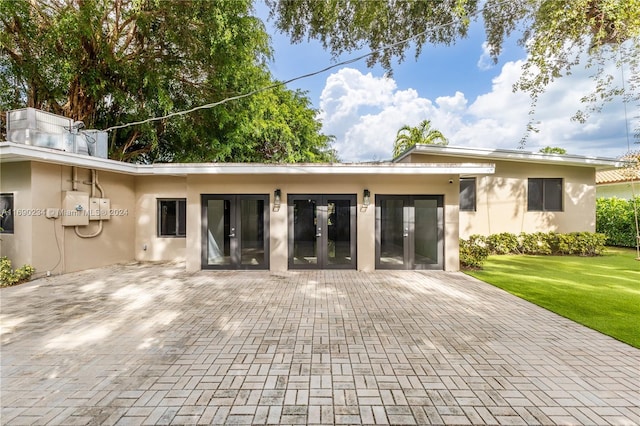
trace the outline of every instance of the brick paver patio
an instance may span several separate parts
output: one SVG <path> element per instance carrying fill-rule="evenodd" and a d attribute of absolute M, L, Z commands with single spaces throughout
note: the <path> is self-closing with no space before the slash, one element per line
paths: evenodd
<path fill-rule="evenodd" d="M 202 272 L 187 275 L 181 265 L 130 265 L 104 268 L 37 281 L 1 291 L 1 424 L 467 424 L 640 424 L 640 351 L 459 273 L 322 271 L 277 273 L 261 272 Z"/>

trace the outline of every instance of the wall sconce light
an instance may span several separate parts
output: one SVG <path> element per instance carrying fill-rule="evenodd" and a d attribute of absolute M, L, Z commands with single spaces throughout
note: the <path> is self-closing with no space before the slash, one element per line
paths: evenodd
<path fill-rule="evenodd" d="M 280 190 L 279 188 L 274 191 L 274 210 L 278 210 L 280 208 L 281 202 L 281 188 Z"/>
<path fill-rule="evenodd" d="M 368 189 L 364 189 L 363 198 L 363 205 L 364 207 L 368 207 L 370 204 L 371 199 L 370 196 L 371 195 L 369 190 Z"/>

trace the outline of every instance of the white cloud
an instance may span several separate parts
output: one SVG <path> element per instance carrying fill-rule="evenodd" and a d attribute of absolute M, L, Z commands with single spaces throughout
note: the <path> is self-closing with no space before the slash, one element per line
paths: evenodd
<path fill-rule="evenodd" d="M 492 58 L 491 59 L 490 46 L 486 40 L 482 45 L 482 53 L 478 60 L 477 65 L 478 68 L 483 71 L 486 71 L 493 68 L 495 65 Z"/>
<path fill-rule="evenodd" d="M 338 151 L 341 159 L 345 161 L 361 161 L 387 159 L 391 156 L 393 143 L 397 130 L 405 124 L 414 125 L 436 110 L 431 101 L 420 97 L 414 89 L 398 90 L 395 81 L 386 77 L 373 77 L 371 73 L 363 74 L 354 69 L 344 68 L 329 76 L 320 98 L 320 118 L 323 123 L 323 132 L 337 136 L 335 147 Z"/>
<path fill-rule="evenodd" d="M 513 149 L 518 148 L 520 141 L 525 135 L 529 119 L 530 101 L 527 94 L 511 91 L 520 74 L 524 61 L 506 62 L 498 76 L 493 79 L 491 91 L 469 102 L 462 92 L 436 98 L 434 102 L 421 96 L 413 89 L 400 90 L 394 80 L 361 73 L 356 69 L 345 68 L 329 76 L 320 99 L 324 132 L 337 136 L 335 147 L 343 161 L 364 161 L 390 158 L 397 129 L 404 125 L 415 125 L 427 118 L 450 139 L 450 145 Z M 581 106 L 580 98 L 589 92 L 593 84 L 588 71 L 576 69 L 573 75 L 559 79 L 548 87 L 546 92 L 539 100 L 533 119 L 539 133 L 529 133 L 526 149 L 534 152 L 545 146 L 559 146 L 574 154 L 615 157 L 627 150 L 622 102 L 613 102 L 599 114 L 592 116 L 588 123 L 582 124 L 569 120 Z M 633 117 L 639 113 L 635 106 L 628 116 Z"/>

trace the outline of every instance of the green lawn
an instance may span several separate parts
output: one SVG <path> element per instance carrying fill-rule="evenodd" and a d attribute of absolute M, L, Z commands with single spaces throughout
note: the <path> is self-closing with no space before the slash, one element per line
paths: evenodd
<path fill-rule="evenodd" d="M 545 256 L 490 256 L 485 263 L 483 270 L 467 271 L 468 274 L 563 316 L 636 347 L 640 349 L 640 261 L 635 260 L 636 254 L 635 250 L 615 248 L 608 248 L 607 253 L 599 257 Z"/>

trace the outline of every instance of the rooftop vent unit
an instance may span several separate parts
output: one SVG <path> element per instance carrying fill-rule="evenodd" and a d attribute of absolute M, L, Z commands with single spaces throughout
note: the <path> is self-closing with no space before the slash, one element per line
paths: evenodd
<path fill-rule="evenodd" d="M 24 108 L 7 112 L 7 140 L 10 142 L 48 148 L 85 155 L 107 158 L 107 133 L 99 130 L 85 130 L 83 122 L 75 122 L 71 119 L 32 108 Z"/>

